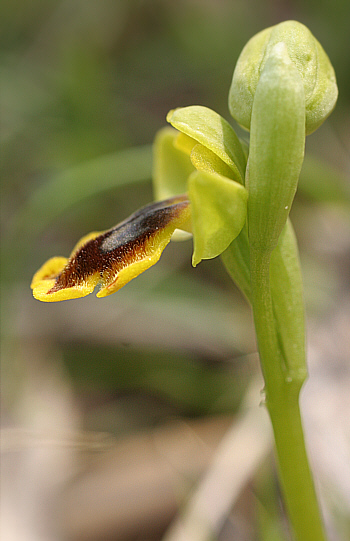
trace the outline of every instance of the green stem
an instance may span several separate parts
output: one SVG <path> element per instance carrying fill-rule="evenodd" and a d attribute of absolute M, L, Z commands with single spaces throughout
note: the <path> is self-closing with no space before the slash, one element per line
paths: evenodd
<path fill-rule="evenodd" d="M 251 277 L 253 312 L 262 370 L 265 382 L 266 403 L 270 416 L 274 432 L 280 477 L 287 509 L 295 536 L 298 541 L 325 541 L 325 536 L 312 477 L 306 452 L 299 406 L 299 395 L 301 387 L 304 381 L 304 377 L 292 377 L 288 371 L 278 342 L 273 313 L 269 277 L 270 253 L 262 253 L 251 248 Z"/>

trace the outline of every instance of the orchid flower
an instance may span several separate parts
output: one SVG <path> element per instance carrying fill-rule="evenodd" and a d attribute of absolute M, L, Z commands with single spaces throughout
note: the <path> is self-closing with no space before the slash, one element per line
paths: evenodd
<path fill-rule="evenodd" d="M 167 119 L 181 132 L 166 127 L 157 134 L 154 147 L 154 183 L 157 202 L 147 205 L 116 226 L 104 232 L 92 232 L 78 241 L 69 258 L 55 257 L 48 260 L 34 275 L 31 286 L 36 299 L 46 302 L 60 301 L 82 297 L 92 293 L 96 286 L 101 286 L 96 296 L 104 297 L 115 292 L 158 261 L 162 252 L 174 234 L 179 237 L 178 230 L 193 234 L 194 242 L 193 265 L 197 265 L 202 259 L 213 258 L 222 253 L 240 232 L 245 223 L 247 208 L 247 191 L 243 185 L 246 161 L 243 149 L 233 129 L 220 115 L 204 107 L 194 106 L 170 112 Z"/>

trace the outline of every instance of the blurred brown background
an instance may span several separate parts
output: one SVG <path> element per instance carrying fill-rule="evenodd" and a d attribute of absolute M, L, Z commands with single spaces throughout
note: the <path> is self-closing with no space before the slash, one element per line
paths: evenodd
<path fill-rule="evenodd" d="M 68 255 L 77 240 L 89 231 L 107 229 L 151 199 L 151 144 L 157 130 L 165 125 L 165 114 L 173 107 L 197 104 L 208 106 L 230 120 L 226 99 L 237 57 L 248 39 L 265 27 L 293 18 L 307 25 L 327 51 L 336 71 L 340 93 L 336 111 L 307 142 L 307 157 L 292 215 L 300 245 L 307 307 L 310 379 L 301 398 L 307 437 L 330 539 L 345 540 L 350 536 L 350 342 L 350 222 L 349 141 L 350 74 L 349 3 L 345 0 L 305 1 L 211 0 L 32 0 L 2 1 L 0 9 L 2 240 L 1 284 L 2 336 L 1 376 L 2 384 L 2 540 L 7 541 L 139 541 L 208 539 L 203 517 L 196 526 L 195 512 L 207 509 L 218 540 L 288 539 L 273 465 L 269 427 L 259 406 L 261 385 L 250 311 L 218 259 L 191 269 L 191 242 L 170 244 L 160 263 L 116 294 L 100 300 L 92 296 L 72 302 L 45 304 L 33 300 L 29 286 L 33 274 L 49 256 Z M 182 538 L 176 520 L 180 518 L 187 501 L 191 524 Z"/>

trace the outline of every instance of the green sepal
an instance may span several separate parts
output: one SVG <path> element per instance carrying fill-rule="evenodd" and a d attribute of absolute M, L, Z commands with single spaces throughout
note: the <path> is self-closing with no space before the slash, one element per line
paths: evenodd
<path fill-rule="evenodd" d="M 187 191 L 187 182 L 189 176 L 195 169 L 190 160 L 189 155 L 175 146 L 175 142 L 179 134 L 176 130 L 170 127 L 165 127 L 158 132 L 155 138 L 153 149 L 153 188 L 155 200 L 163 200 L 183 193 Z"/>
<path fill-rule="evenodd" d="M 243 184 L 246 161 L 244 153 L 240 142 L 235 132 L 228 122 L 217 113 L 208 108 L 201 106 L 191 106 L 180 108 L 170 111 L 167 116 L 167 121 L 176 129 L 194 139 L 212 151 L 232 169 L 234 180 Z"/>
<path fill-rule="evenodd" d="M 242 185 L 216 173 L 212 173 L 201 171 L 196 171 L 190 175 L 188 185 L 188 194 L 191 202 L 192 218 L 192 227 L 194 239 L 194 249 L 192 263 L 195 267 L 202 259 L 211 259 L 221 254 L 239 234 L 244 225 L 246 218 L 248 192 Z"/>

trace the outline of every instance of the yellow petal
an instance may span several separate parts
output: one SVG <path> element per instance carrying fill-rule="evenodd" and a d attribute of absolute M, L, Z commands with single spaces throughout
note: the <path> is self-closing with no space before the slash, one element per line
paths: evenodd
<path fill-rule="evenodd" d="M 40 268 L 34 275 L 32 280 L 31 287 L 33 290 L 39 282 L 44 281 L 48 281 L 52 278 L 54 280 L 57 275 L 62 271 L 69 259 L 62 257 L 53 257 L 43 264 Z"/>
<path fill-rule="evenodd" d="M 34 297 L 45 302 L 66 300 L 85 296 L 92 292 L 98 283 L 102 286 L 97 296 L 103 297 L 115 292 L 158 261 L 164 248 L 168 243 L 175 229 L 190 230 L 190 205 L 187 196 L 182 195 L 163 201 L 151 204 L 136 212 L 127 219 L 110 230 L 100 233 L 95 232 L 85 236 L 78 242 L 69 259 L 56 257 L 51 259 L 41 267 L 34 277 L 32 283 Z"/>

